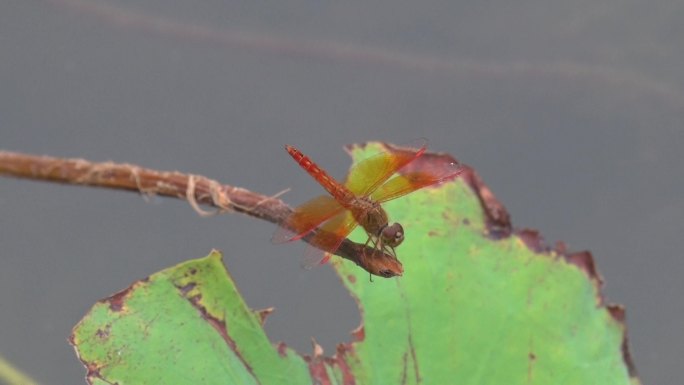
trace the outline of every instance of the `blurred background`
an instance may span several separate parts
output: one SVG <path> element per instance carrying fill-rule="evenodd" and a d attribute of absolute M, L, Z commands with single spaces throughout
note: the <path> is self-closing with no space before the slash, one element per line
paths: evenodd
<path fill-rule="evenodd" d="M 682 246 L 684 141 L 684 3 L 670 0 L 638 1 L 601 0 L 554 3 L 539 1 L 368 1 L 327 2 L 304 0 L 257 2 L 232 1 L 7 0 L 0 3 L 0 149 L 40 154 L 134 163 L 146 167 L 195 173 L 268 195 L 292 187 L 282 198 L 294 206 L 323 191 L 289 159 L 282 145 L 295 144 L 334 175 L 342 178 L 350 162 L 342 145 L 373 140 L 403 143 L 426 136 L 433 150 L 447 152 L 475 168 L 512 215 L 514 226 L 539 229 L 549 244 L 563 239 L 572 251 L 591 250 L 604 280 L 607 301 L 626 305 L 630 347 L 643 384 L 679 384 L 684 341 L 681 325 L 684 311 Z M 284 341 L 303 353 L 310 353 L 312 336 L 330 353 L 361 321 L 355 305 L 329 266 L 305 272 L 298 266 L 304 245 L 271 245 L 272 224 L 237 214 L 201 218 L 183 201 L 159 198 L 148 200 L 131 193 L 0 178 L 0 354 L 44 384 L 83 383 L 84 370 L 66 340 L 73 326 L 97 300 L 125 287 L 135 280 L 187 259 L 205 256 L 213 247 L 224 251 L 226 264 L 251 308 L 276 307 L 265 328 L 273 341 Z"/>

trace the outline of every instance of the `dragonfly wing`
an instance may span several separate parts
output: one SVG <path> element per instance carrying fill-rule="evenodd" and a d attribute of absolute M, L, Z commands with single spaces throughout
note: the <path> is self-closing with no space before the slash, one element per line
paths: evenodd
<path fill-rule="evenodd" d="M 331 258 L 329 254 L 323 254 L 321 249 L 329 253 L 334 253 L 339 247 L 342 242 L 358 224 L 351 213 L 345 210 L 345 211 L 332 218 L 317 230 L 315 234 L 308 241 L 310 244 L 306 251 L 302 262 L 302 266 L 308 269 L 320 264 L 326 263 Z"/>
<path fill-rule="evenodd" d="M 414 171 L 394 177 L 378 188 L 371 194 L 371 200 L 382 203 L 399 197 L 428 186 L 433 185 L 459 174 L 464 170 L 461 164 L 456 162 L 452 162 L 445 165 L 440 165 L 439 169 L 433 170 L 425 169 L 418 171 Z"/>
<path fill-rule="evenodd" d="M 380 153 L 360 161 L 351 167 L 345 185 L 351 192 L 358 196 L 367 196 L 379 186 L 386 181 L 397 171 L 424 153 L 426 149 L 426 139 L 420 139 L 409 148 L 398 148 L 384 151 Z"/>
<path fill-rule="evenodd" d="M 292 241 L 300 239 L 324 222 L 346 210 L 334 198 L 322 195 L 307 202 L 296 208 L 279 226 L 272 239 L 272 243 L 280 243 Z"/>

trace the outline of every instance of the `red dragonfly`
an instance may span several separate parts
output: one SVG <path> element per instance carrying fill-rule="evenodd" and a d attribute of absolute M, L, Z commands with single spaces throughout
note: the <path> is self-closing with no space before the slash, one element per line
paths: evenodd
<path fill-rule="evenodd" d="M 368 235 L 365 246 L 371 245 L 378 253 L 376 257 L 389 256 L 395 259 L 396 263 L 365 264 L 364 268 L 373 274 L 388 277 L 400 275 L 403 270 L 396 257 L 395 248 L 403 242 L 405 235 L 403 227 L 398 223 L 389 224 L 388 216 L 381 204 L 457 175 L 462 171 L 461 165 L 455 162 L 433 168 L 423 167 L 405 167 L 425 153 L 426 149 L 426 140 L 419 140 L 414 148 L 388 148 L 375 155 L 360 161 L 352 166 L 344 184 L 338 182 L 300 151 L 292 146 L 287 145 L 286 149 L 293 159 L 331 195 L 321 195 L 297 207 L 281 224 L 273 239 L 277 242 L 294 241 L 302 238 L 314 232 L 308 242 L 315 247 L 331 253 L 323 256 L 318 252 L 309 253 L 304 263 L 305 267 L 326 263 L 356 226 L 361 225 Z M 377 254 L 363 256 L 372 259 Z"/>

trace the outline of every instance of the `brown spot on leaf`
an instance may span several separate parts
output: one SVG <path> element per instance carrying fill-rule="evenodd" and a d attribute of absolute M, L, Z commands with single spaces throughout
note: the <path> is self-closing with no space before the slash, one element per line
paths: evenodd
<path fill-rule="evenodd" d="M 524 229 L 516 231 L 516 234 L 521 241 L 530 249 L 538 253 L 546 252 L 550 249 L 545 244 L 543 239 L 537 230 L 524 228 Z"/>
<path fill-rule="evenodd" d="M 200 294 L 196 294 L 196 295 L 189 297 L 187 297 L 192 303 L 196 305 L 200 303 L 202 299 L 202 295 Z"/>
<path fill-rule="evenodd" d="M 470 166 L 464 165 L 465 170 L 461 175 L 478 197 L 481 206 L 485 214 L 486 222 L 490 235 L 496 238 L 502 238 L 510 235 L 512 229 L 510 216 L 503 204 L 499 202 L 491 191 L 484 183 L 476 172 Z"/>
<path fill-rule="evenodd" d="M 356 277 L 354 275 L 350 274 L 347 276 L 347 280 L 351 283 L 353 284 L 356 283 Z"/>
<path fill-rule="evenodd" d="M 323 354 L 323 348 L 312 338 L 313 353 L 313 357 L 305 357 L 308 363 L 310 373 L 316 384 L 327 385 L 332 384 L 326 370 L 326 360 Z"/>
<path fill-rule="evenodd" d="M 335 355 L 332 360 L 326 361 L 332 365 L 336 365 L 339 367 L 342 374 L 343 385 L 355 385 L 356 383 L 355 378 L 352 372 L 347 363 L 346 357 L 348 352 L 352 352 L 351 345 L 347 344 L 339 344 L 337 347 L 337 351 Z"/>
<path fill-rule="evenodd" d="M 608 305 L 608 310 L 612 317 L 619 323 L 624 323 L 626 319 L 626 313 L 624 307 L 617 305 Z"/>
<path fill-rule="evenodd" d="M 330 385 L 331 383 L 330 379 L 328 376 L 327 371 L 325 365 L 325 361 L 321 359 L 310 359 L 308 363 L 309 369 L 310 374 L 315 384 L 320 385 Z"/>
<path fill-rule="evenodd" d="M 277 350 L 278 354 L 282 357 L 285 357 L 286 355 L 287 345 L 283 342 L 279 342 L 277 345 Z"/>
<path fill-rule="evenodd" d="M 363 341 L 365 338 L 365 329 L 363 323 L 356 328 L 357 329 L 352 330 L 350 334 L 351 334 L 355 341 Z"/>
<path fill-rule="evenodd" d="M 328 372 L 325 368 L 325 364 L 326 362 L 323 356 L 323 348 L 312 339 L 314 352 L 312 357 L 305 357 L 304 359 L 308 362 L 309 366 L 309 372 L 314 380 L 316 384 L 327 385 L 331 385 L 330 378 L 328 376 Z"/>
<path fill-rule="evenodd" d="M 537 358 L 534 352 L 530 351 L 528 354 L 528 382 L 531 383 L 533 382 L 533 373 L 534 365 L 536 361 Z"/>
<path fill-rule="evenodd" d="M 632 358 L 629 348 L 628 339 L 626 331 L 626 312 L 623 306 L 617 305 L 611 305 L 606 306 L 610 314 L 618 323 L 622 325 L 623 331 L 623 340 L 621 346 L 622 355 L 625 362 L 627 366 L 630 377 L 637 377 L 637 371 Z"/>
<path fill-rule="evenodd" d="M 96 335 L 98 339 L 104 340 L 108 338 L 110 334 L 111 325 L 109 324 L 107 324 L 104 329 L 100 328 L 98 328 L 95 334 Z"/>
<path fill-rule="evenodd" d="M 182 296 L 186 297 L 190 291 L 191 291 L 196 287 L 196 283 L 192 282 L 191 282 L 179 288 Z"/>
<path fill-rule="evenodd" d="M 562 241 L 556 241 L 555 250 L 557 254 L 566 254 L 567 252 L 567 245 Z"/>
<path fill-rule="evenodd" d="M 119 312 L 123 310 L 125 305 L 125 301 L 131 292 L 137 285 L 136 283 L 123 290 L 118 292 L 107 298 L 102 301 L 109 304 L 110 310 L 114 312 Z"/>
<path fill-rule="evenodd" d="M 100 373 L 100 367 L 93 362 L 84 362 L 85 367 L 86 365 L 87 372 L 86 377 L 88 381 L 89 384 L 92 384 L 96 382 L 95 379 L 99 380 L 104 383 L 108 383 L 102 376 Z"/>
<path fill-rule="evenodd" d="M 592 254 L 588 251 L 583 251 L 570 254 L 566 254 L 565 257 L 568 262 L 573 264 L 577 266 L 581 269 L 594 281 L 596 286 L 598 287 L 602 286 L 603 281 L 600 275 L 597 270 Z"/>

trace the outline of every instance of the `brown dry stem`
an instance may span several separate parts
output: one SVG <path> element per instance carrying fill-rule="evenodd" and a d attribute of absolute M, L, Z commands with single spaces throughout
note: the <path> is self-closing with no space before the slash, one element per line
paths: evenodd
<path fill-rule="evenodd" d="M 256 193 L 243 188 L 223 184 L 203 176 L 172 171 L 161 171 L 144 168 L 133 164 L 106 162 L 93 162 L 83 159 L 69 159 L 34 155 L 15 152 L 0 151 L 0 175 L 26 179 L 133 191 L 147 196 L 156 195 L 187 200 L 197 213 L 204 216 L 225 212 L 237 212 L 278 224 L 292 212 L 292 208 L 276 197 L 282 193 L 271 196 Z M 371 261 L 363 255 L 372 255 L 378 251 L 346 239 L 337 251 L 337 255 L 350 260 L 372 273 L 377 275 L 377 267 L 372 265 L 376 262 L 380 262 L 383 258 Z M 200 205 L 216 208 L 214 212 L 203 210 Z M 308 243 L 314 232 L 302 239 Z"/>

